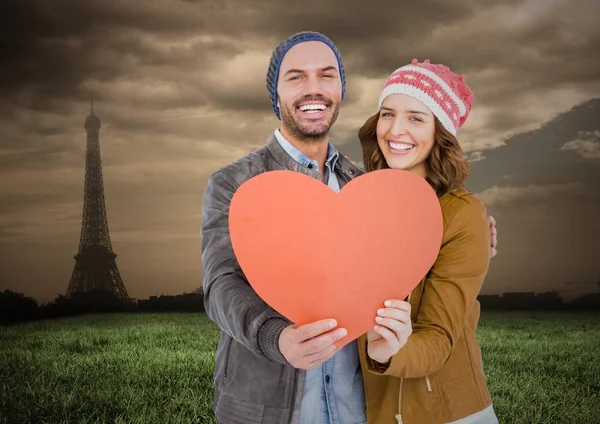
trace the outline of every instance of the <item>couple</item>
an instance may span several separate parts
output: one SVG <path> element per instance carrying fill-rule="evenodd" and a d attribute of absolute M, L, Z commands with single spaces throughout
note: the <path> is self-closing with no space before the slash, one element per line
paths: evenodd
<path fill-rule="evenodd" d="M 379 111 L 365 122 L 359 132 L 366 172 L 386 168 L 406 170 L 426 178 L 439 197 L 444 220 L 444 231 L 441 249 L 434 265 L 407 300 L 389 299 L 377 313 L 378 317 L 372 330 L 337 351 L 334 343 L 346 334 L 328 319 L 297 327 L 264 303 L 248 284 L 232 250 L 228 224 L 229 203 L 238 187 L 253 176 L 272 170 L 293 170 L 321 180 L 337 193 L 347 182 L 365 173 L 340 154 L 329 141 L 329 134 L 345 95 L 345 77 L 341 56 L 331 40 L 318 32 L 300 32 L 289 37 L 273 50 L 266 80 L 272 104 L 281 125 L 263 147 L 216 171 L 209 179 L 203 202 L 202 246 L 204 303 L 208 316 L 222 329 L 216 355 L 214 407 L 218 423 L 297 424 L 378 424 L 497 423 L 483 370 L 481 351 L 475 337 L 480 311 L 477 297 L 496 247 L 494 222 L 480 202 L 462 186 L 469 169 L 455 135 L 468 116 L 474 97 L 462 78 L 444 66 L 414 61 L 392 73 L 379 97 Z"/>

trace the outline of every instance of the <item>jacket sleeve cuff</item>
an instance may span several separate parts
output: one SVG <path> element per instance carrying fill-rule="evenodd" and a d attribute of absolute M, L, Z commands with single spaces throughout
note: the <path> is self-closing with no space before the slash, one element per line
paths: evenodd
<path fill-rule="evenodd" d="M 272 361 L 290 365 L 279 349 L 279 339 L 282 332 L 285 328 L 291 325 L 291 323 L 281 318 L 270 318 L 262 324 L 258 331 L 258 346 L 263 355 L 268 359 Z"/>

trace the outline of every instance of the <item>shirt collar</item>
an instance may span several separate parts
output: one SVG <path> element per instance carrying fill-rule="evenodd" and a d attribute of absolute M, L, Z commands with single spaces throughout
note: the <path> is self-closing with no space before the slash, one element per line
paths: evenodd
<path fill-rule="evenodd" d="M 299 150 L 288 141 L 277 128 L 274 133 L 275 137 L 284 150 L 297 162 L 306 167 L 307 167 L 311 164 L 316 169 L 318 165 L 317 161 L 311 159 Z M 328 164 L 330 169 L 333 169 L 339 157 L 339 153 L 332 144 L 331 142 L 328 142 L 328 147 L 326 164 Z"/>

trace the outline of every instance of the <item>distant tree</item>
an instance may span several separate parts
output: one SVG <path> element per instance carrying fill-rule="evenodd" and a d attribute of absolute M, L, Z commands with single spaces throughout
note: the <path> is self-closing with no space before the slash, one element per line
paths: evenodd
<path fill-rule="evenodd" d="M 67 301 L 67 297 L 61 294 L 58 294 L 55 300 L 54 299 L 54 304 L 61 305 L 66 303 Z"/>
<path fill-rule="evenodd" d="M 44 318 L 51 318 L 65 316 L 94 313 L 123 312 L 135 312 L 137 309 L 135 303 L 120 298 L 110 291 L 95 289 L 84 292 L 77 292 L 68 297 L 59 293 L 54 301 L 42 307 L 42 314 Z"/>
<path fill-rule="evenodd" d="M 43 318 L 51 318 L 58 317 L 63 315 L 67 315 L 68 303 L 68 298 L 62 294 L 58 294 L 56 298 L 53 301 L 43 305 L 40 307 Z"/>
<path fill-rule="evenodd" d="M 17 292 L 7 289 L 0 293 L 0 323 L 6 323 L 26 320 L 38 318 L 39 314 L 38 303 L 35 299 L 26 296 L 22 293 Z"/>

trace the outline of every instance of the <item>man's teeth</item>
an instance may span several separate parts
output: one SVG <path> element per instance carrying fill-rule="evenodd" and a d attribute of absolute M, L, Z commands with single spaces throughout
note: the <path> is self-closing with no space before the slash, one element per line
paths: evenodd
<path fill-rule="evenodd" d="M 327 107 L 325 105 L 321 104 L 313 104 L 309 105 L 304 105 L 300 107 L 300 110 L 304 112 L 311 110 L 323 110 Z"/>
<path fill-rule="evenodd" d="M 390 147 L 391 147 L 396 150 L 409 150 L 415 146 L 410 144 L 405 143 L 401 143 L 389 142 Z"/>

